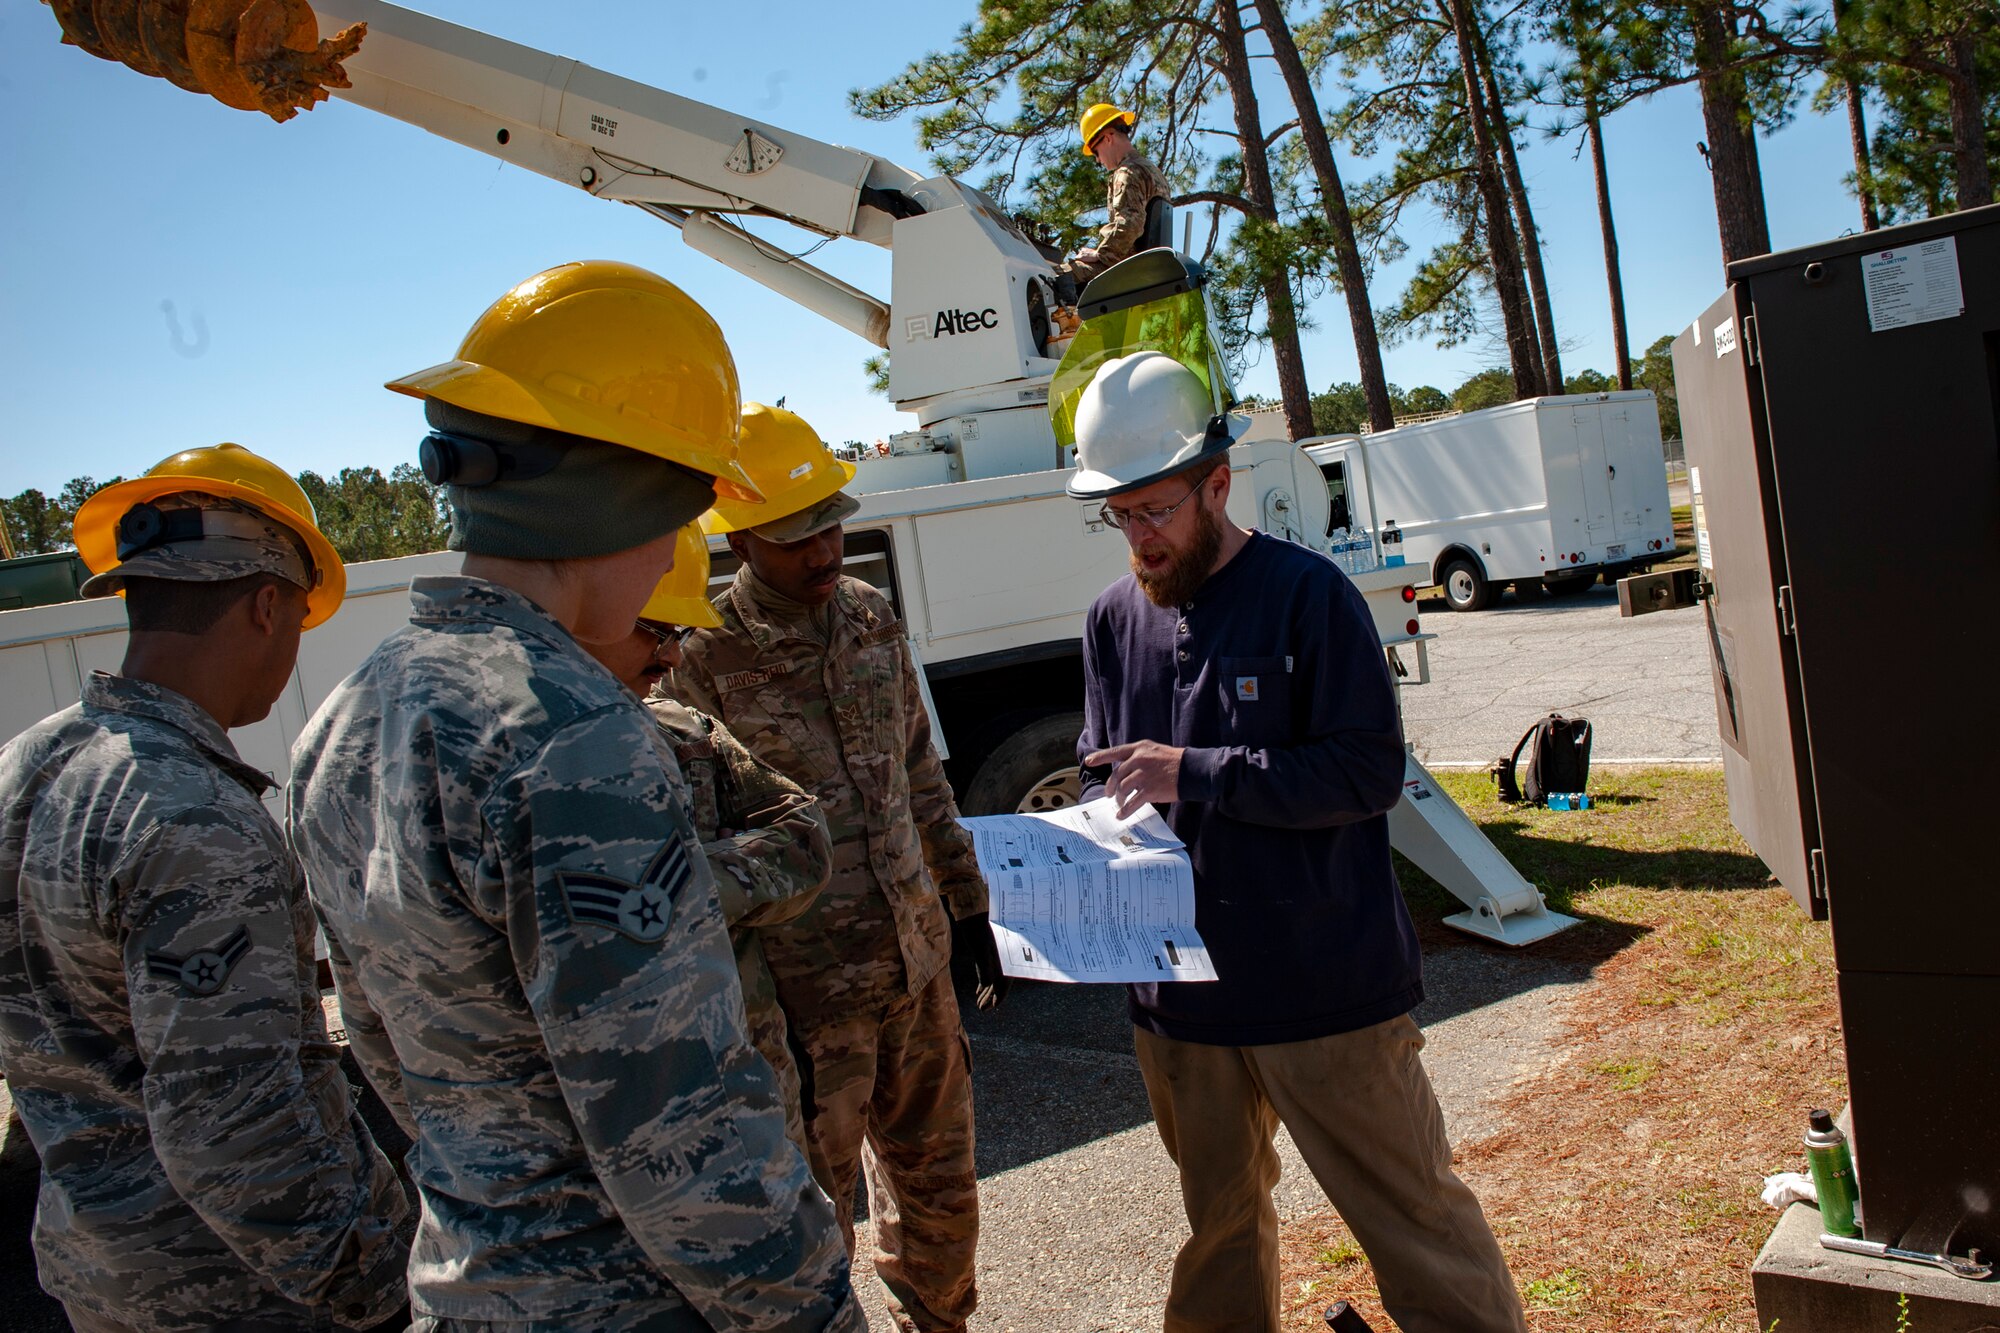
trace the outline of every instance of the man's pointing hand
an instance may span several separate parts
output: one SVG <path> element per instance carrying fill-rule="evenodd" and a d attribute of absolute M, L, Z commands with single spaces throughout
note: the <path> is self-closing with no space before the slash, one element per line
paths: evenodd
<path fill-rule="evenodd" d="M 1178 799 L 1178 779 L 1183 751 L 1148 739 L 1109 747 L 1083 757 L 1083 767 L 1111 766 L 1112 772 L 1106 783 L 1106 795 L 1114 799 L 1118 816 L 1123 820 L 1144 803 L 1170 803 Z"/>

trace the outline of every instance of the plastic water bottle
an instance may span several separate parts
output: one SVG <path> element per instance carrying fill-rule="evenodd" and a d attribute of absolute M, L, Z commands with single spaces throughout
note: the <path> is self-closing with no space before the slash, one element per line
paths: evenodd
<path fill-rule="evenodd" d="M 1355 528 L 1352 532 L 1352 549 L 1351 554 L 1353 573 L 1365 573 L 1374 570 L 1377 566 L 1374 537 L 1367 529 Z"/>
<path fill-rule="evenodd" d="M 1859 1197 L 1848 1142 L 1826 1109 L 1814 1109 L 1809 1113 L 1810 1127 L 1804 1138 L 1825 1232 L 1841 1236 L 1855 1236 L 1861 1234 L 1854 1218 Z"/>
<path fill-rule="evenodd" d="M 1385 520 L 1381 534 L 1381 542 L 1384 567 L 1392 568 L 1400 567 L 1405 563 L 1402 546 L 1402 535 L 1394 520 Z"/>
<path fill-rule="evenodd" d="M 1352 573 L 1348 552 L 1349 528 L 1343 527 L 1329 532 L 1328 554 L 1345 572 Z"/>

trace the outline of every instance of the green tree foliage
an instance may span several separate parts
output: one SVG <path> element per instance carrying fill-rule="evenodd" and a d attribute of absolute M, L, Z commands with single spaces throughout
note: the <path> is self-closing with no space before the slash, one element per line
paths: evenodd
<path fill-rule="evenodd" d="M 74 549 L 72 527 L 76 511 L 89 496 L 102 487 L 124 479 L 115 476 L 102 483 L 86 476 L 68 481 L 53 498 L 31 487 L 10 499 L 0 499 L 0 520 L 4 520 L 10 544 L 16 557 Z"/>
<path fill-rule="evenodd" d="M 314 507 L 321 530 L 346 562 L 372 560 L 444 550 L 449 531 L 449 512 L 442 487 L 432 485 L 414 465 L 399 464 L 385 477 L 376 467 L 345 468 L 329 480 L 307 470 L 297 478 Z"/>
<path fill-rule="evenodd" d="M 1675 389 L 1671 351 L 1674 335 L 1666 333 L 1650 345 L 1634 370 L 1635 387 L 1652 390 L 1656 396 L 1661 432 L 1664 439 L 1679 438 L 1682 432 Z"/>
<path fill-rule="evenodd" d="M 1882 112 L 1870 154 L 1869 183 L 1885 222 L 1915 220 L 1960 209 L 1962 165 L 1952 83 L 1928 70 L 1901 65 L 1880 64 L 1857 71 L 1856 82 L 1870 88 Z M 2000 169 L 2000 5 L 1988 5 L 1970 16 L 1957 55 L 1969 67 L 1978 115 L 1971 118 L 1961 105 L 1958 120 L 1977 121 L 1963 132 L 1980 135 L 1990 191 L 1992 178 Z M 1904 3 L 1891 5 L 1854 0 L 1856 43 L 1874 34 L 1911 47 L 1926 39 L 1940 55 L 1953 56 L 1953 43 L 1938 40 L 1933 30 L 1938 15 L 1923 15 L 1901 27 L 1885 23 L 1899 11 L 1919 7 Z M 1849 184 L 1859 192 L 1858 171 Z M 1922 9 L 1950 9 L 1945 4 Z"/>
<path fill-rule="evenodd" d="M 1511 371 L 1501 368 L 1493 368 L 1477 373 L 1452 393 L 1452 406 L 1460 411 L 1471 411 L 1504 404 L 1515 400 L 1514 381 Z"/>
<path fill-rule="evenodd" d="M 442 488 L 430 484 L 415 465 L 401 464 L 386 476 L 377 468 L 344 469 L 329 481 L 310 471 L 299 474 L 298 481 L 312 503 L 322 532 L 346 561 L 360 561 L 444 550 L 449 530 L 449 513 Z M 124 479 L 116 476 L 101 483 L 86 475 L 67 482 L 53 498 L 34 488 L 0 501 L 0 511 L 16 556 L 73 549 L 72 525 L 76 511 L 94 492 Z"/>
<path fill-rule="evenodd" d="M 1359 433 L 1369 427 L 1370 421 L 1364 388 L 1357 382 L 1341 382 L 1312 397 L 1314 433 L 1319 435 Z M 1392 383 L 1386 387 L 1396 420 L 1449 410 L 1453 407 L 1451 396 L 1432 386 L 1420 386 L 1406 392 Z"/>
<path fill-rule="evenodd" d="M 1595 394 L 1615 391 L 1618 387 L 1616 379 L 1611 376 L 1593 369 L 1585 369 L 1567 377 L 1562 391 L 1569 394 Z"/>

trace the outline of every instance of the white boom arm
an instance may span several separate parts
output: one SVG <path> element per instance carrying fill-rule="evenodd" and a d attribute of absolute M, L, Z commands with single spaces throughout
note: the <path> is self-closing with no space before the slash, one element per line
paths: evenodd
<path fill-rule="evenodd" d="M 369 28 L 359 52 L 344 63 L 353 86 L 335 93 L 350 101 L 604 199 L 633 203 L 683 226 L 689 244 L 880 346 L 888 346 L 889 306 L 713 215 L 735 213 L 771 216 L 818 233 L 889 247 L 894 220 L 925 211 L 907 192 L 922 183 L 917 174 L 871 155 L 813 139 L 498 37 L 376 0 L 331 0 L 314 6 L 324 31 L 362 20 Z"/>

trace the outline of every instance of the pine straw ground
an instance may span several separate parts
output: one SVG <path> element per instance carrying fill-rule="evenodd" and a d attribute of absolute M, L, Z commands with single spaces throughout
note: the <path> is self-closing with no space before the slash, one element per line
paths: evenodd
<path fill-rule="evenodd" d="M 1439 779 L 1554 906 L 1583 918 L 1585 923 L 1532 948 L 1570 951 L 1594 964 L 1592 980 L 1572 1004 L 1550 1060 L 1504 1094 L 1505 1132 L 1457 1146 L 1457 1169 L 1481 1197 L 1536 1331 L 1756 1329 L 1749 1269 L 1779 1216 L 1758 1199 L 1763 1175 L 1803 1168 L 1802 1134 L 1810 1107 L 1843 1105 L 1845 1080 L 1827 926 L 1810 922 L 1730 826 L 1719 769 L 1600 769 L 1593 773 L 1594 811 L 1569 813 L 1501 807 L 1480 773 L 1445 774 Z M 1366 1259 L 1331 1210 L 1289 1226 L 1281 1242 L 1287 1330 L 1325 1330 L 1319 1315 L 1335 1298 L 1349 1298 L 1378 1330 L 1388 1330 Z M 1487 947 L 1431 923 L 1458 904 L 1404 862 L 1398 865 L 1429 951 Z"/>

